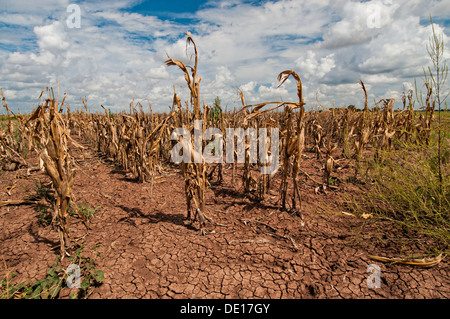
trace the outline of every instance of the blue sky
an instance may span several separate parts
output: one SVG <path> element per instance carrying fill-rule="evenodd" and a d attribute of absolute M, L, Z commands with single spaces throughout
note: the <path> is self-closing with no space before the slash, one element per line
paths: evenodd
<path fill-rule="evenodd" d="M 182 72 L 175 67 L 166 67 L 163 62 L 168 56 L 192 64 L 192 50 L 186 51 L 185 32 L 190 30 L 199 49 L 199 74 L 202 78 L 201 87 L 201 100 L 211 104 L 217 95 L 229 109 L 242 106 L 235 87 L 242 89 L 247 103 L 255 103 L 272 100 L 296 101 L 296 84 L 289 80 L 278 89 L 277 75 L 286 68 L 296 71 L 302 79 L 304 86 L 304 98 L 308 108 L 339 106 L 352 104 L 362 106 L 363 94 L 358 81 L 363 80 L 368 90 L 370 102 L 384 98 L 394 98 L 399 101 L 402 91 L 413 88 L 415 79 L 421 84 L 422 71 L 430 62 L 425 48 L 431 33 L 429 15 L 433 16 L 438 31 L 449 46 L 450 24 L 450 1 L 373 0 L 369 1 L 331 0 L 308 1 L 304 0 L 254 1 L 231 0 L 187 1 L 148 1 L 130 0 L 94 1 L 44 0 L 33 2 L 25 0 L 3 0 L 0 9 L 0 85 L 12 110 L 31 111 L 38 103 L 37 99 L 43 87 L 60 85 L 60 89 L 68 95 L 66 101 L 74 109 L 82 106 L 80 97 L 86 97 L 90 110 L 100 110 L 101 104 L 115 111 L 128 110 L 130 101 L 139 102 L 146 108 L 150 102 L 154 110 L 167 111 L 171 103 L 174 87 L 185 101 L 189 97 Z M 80 28 L 70 28 L 66 21 L 73 11 L 67 11 L 69 4 L 77 4 L 80 9 Z M 449 58 L 450 54 L 447 47 L 444 57 Z"/>
<path fill-rule="evenodd" d="M 155 15 L 161 18 L 174 20 L 181 23 L 185 23 L 187 19 L 191 19 L 195 16 L 195 12 L 207 4 L 207 1 L 185 1 L 181 0 L 165 1 L 157 1 L 149 0 L 138 3 L 130 8 L 127 8 L 123 11 L 129 12 L 133 12 L 138 13 L 144 15 Z"/>

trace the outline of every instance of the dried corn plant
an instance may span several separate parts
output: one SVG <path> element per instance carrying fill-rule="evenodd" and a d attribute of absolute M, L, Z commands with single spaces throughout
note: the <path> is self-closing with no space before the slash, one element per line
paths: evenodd
<path fill-rule="evenodd" d="M 351 142 L 356 126 L 356 121 L 354 120 L 357 115 L 354 109 L 348 109 L 348 108 L 343 111 L 342 121 L 340 127 L 341 136 L 340 141 L 342 145 L 343 152 L 344 158 L 351 158 Z"/>
<path fill-rule="evenodd" d="M 244 146 L 244 163 L 242 179 L 243 184 L 244 188 L 244 193 L 248 194 L 251 190 L 251 185 L 255 187 L 256 179 L 252 175 L 251 170 L 251 166 L 250 162 L 255 162 L 256 150 L 255 136 L 251 136 L 254 131 L 253 131 L 255 123 L 255 117 L 260 114 L 259 110 L 261 109 L 262 105 L 258 105 L 250 112 L 248 112 L 248 107 L 244 103 L 245 103 L 242 91 L 238 90 L 241 97 L 241 101 L 243 104 L 243 108 L 242 109 L 244 117 L 242 127 L 247 134 L 244 136 L 244 140 L 237 140 L 236 147 L 240 144 Z M 233 149 L 233 153 L 237 155 L 237 151 Z M 251 128 L 251 131 L 248 129 Z"/>
<path fill-rule="evenodd" d="M 181 163 L 181 166 L 185 182 L 185 194 L 187 202 L 187 220 L 194 222 L 198 217 L 201 235 L 205 234 L 204 228 L 207 218 L 205 214 L 205 192 L 207 184 L 206 172 L 207 170 L 207 165 L 203 156 L 195 151 L 197 149 L 195 143 L 199 143 L 193 138 L 188 142 L 184 140 L 185 144 L 184 151 L 188 151 L 191 161 Z M 193 110 L 193 121 L 189 121 L 181 122 L 182 118 L 177 124 L 181 125 L 195 136 L 201 137 L 202 142 L 205 131 L 205 124 L 198 128 L 201 119 L 206 124 L 207 111 L 205 110 L 202 118 L 200 111 L 200 86 L 201 78 L 197 75 L 198 61 L 198 56 L 197 47 L 189 31 L 187 32 L 186 49 L 191 44 L 194 49 L 194 67 L 186 66 L 183 62 L 169 58 L 164 62 L 168 66 L 177 66 L 184 72 L 185 78 L 190 94 L 190 104 Z M 181 103 L 175 91 L 174 100 L 178 109 L 181 111 Z M 191 200 L 193 200 L 196 207 L 194 215 L 191 211 L 192 207 Z M 179 116 L 183 116 L 180 111 Z"/>
<path fill-rule="evenodd" d="M 103 151 L 104 152 L 115 158 L 118 151 L 118 142 L 115 123 L 112 120 L 107 109 L 102 105 L 100 106 L 104 109 L 106 122 L 103 126 L 103 128 L 102 133 L 103 133 L 102 137 L 104 138 Z"/>
<path fill-rule="evenodd" d="M 26 116 L 22 116 L 19 112 L 17 116 L 8 106 L 2 89 L 0 89 L 0 94 L 2 98 L 2 103 L 7 112 L 8 123 L 5 132 L 0 126 L 0 146 L 1 144 L 0 154 L 1 162 L 0 167 L 5 170 L 16 170 L 22 167 L 28 167 L 29 165 L 23 156 L 31 150 L 32 146 L 30 142 L 31 138 L 30 130 L 26 123 Z M 13 120 L 17 123 L 14 126 Z"/>
<path fill-rule="evenodd" d="M 391 150 L 392 144 L 392 139 L 396 133 L 395 125 L 394 120 L 394 113 L 393 106 L 395 103 L 395 99 L 391 99 L 387 100 L 382 100 L 383 104 L 381 114 L 381 118 L 374 121 L 377 125 L 374 125 L 373 134 L 374 135 L 372 139 L 375 147 L 374 156 L 374 160 L 378 162 L 383 162 L 384 158 L 383 154 Z"/>
<path fill-rule="evenodd" d="M 417 136 L 416 143 L 424 143 L 427 145 L 429 145 L 431 133 L 431 125 L 433 120 L 435 107 L 436 103 L 436 100 L 432 98 L 433 90 L 431 85 L 426 82 L 425 85 L 427 91 L 426 96 L 425 103 L 421 100 L 422 98 L 420 93 L 420 103 L 424 106 L 420 108 L 425 110 L 424 114 L 420 114 L 418 122 L 414 128 Z M 409 125 L 412 126 L 414 122 L 414 120 L 409 119 Z M 409 107 L 410 113 L 414 114 L 412 107 Z M 408 117 L 413 117 L 413 114 Z"/>
<path fill-rule="evenodd" d="M 43 162 L 45 170 L 51 180 L 56 193 L 55 210 L 53 216 L 52 222 L 57 228 L 59 234 L 61 255 L 64 256 L 71 244 L 71 235 L 69 227 L 70 217 L 68 210 L 72 197 L 72 189 L 74 184 L 75 170 L 73 167 L 73 160 L 69 152 L 68 141 L 70 137 L 70 132 L 66 122 L 57 107 L 63 108 L 64 100 L 59 105 L 59 99 L 55 97 L 52 89 L 45 88 L 41 94 L 41 97 L 46 89 L 50 96 L 45 100 L 45 104 L 40 104 L 33 113 L 28 121 L 34 124 L 34 134 L 33 136 L 40 158 Z"/>
<path fill-rule="evenodd" d="M 333 151 L 337 148 L 337 144 L 333 145 L 331 143 L 331 137 L 328 141 L 328 145 L 326 151 L 325 165 L 324 174 L 324 182 L 329 188 L 330 184 L 331 174 L 333 170 L 335 162 L 335 160 L 332 155 Z"/>
<path fill-rule="evenodd" d="M 290 103 L 285 106 L 286 124 L 286 128 L 281 134 L 284 138 L 282 150 L 283 159 L 282 172 L 281 191 L 280 195 L 282 208 L 286 209 L 286 203 L 288 182 L 287 178 L 289 174 L 291 165 L 291 157 L 292 159 L 292 177 L 293 185 L 292 208 L 295 211 L 300 214 L 301 206 L 301 197 L 298 187 L 297 178 L 301 162 L 301 158 L 305 145 L 305 111 L 302 90 L 302 81 L 296 72 L 289 70 L 281 72 L 278 76 L 278 81 L 281 81 L 280 86 L 291 76 L 297 81 L 297 93 L 299 101 L 298 103 Z M 297 108 L 301 109 L 296 114 L 292 111 Z"/>
<path fill-rule="evenodd" d="M 226 139 L 226 134 L 224 114 L 223 110 L 220 104 L 220 100 L 217 96 L 211 109 L 210 107 L 208 114 L 207 121 L 205 124 L 207 128 L 209 127 L 216 128 L 220 129 L 221 133 L 223 139 Z M 221 162 L 209 166 L 212 166 L 210 170 L 207 174 L 208 181 L 211 181 L 213 179 L 213 175 L 217 170 L 217 184 L 221 184 L 223 181 L 223 161 L 219 161 Z M 214 151 L 213 157 L 217 151 L 214 147 L 213 153 Z M 213 134 L 214 141 L 216 137 Z"/>
<path fill-rule="evenodd" d="M 365 100 L 364 105 L 364 109 L 361 113 L 361 115 L 357 121 L 356 127 L 358 129 L 356 133 L 358 137 L 354 140 L 355 154 L 355 161 L 356 159 L 355 168 L 355 179 L 359 173 L 361 169 L 361 162 L 363 159 L 363 154 L 365 146 L 369 143 L 371 134 L 371 129 L 372 129 L 371 125 L 374 121 L 371 121 L 371 113 L 367 105 L 367 92 L 364 84 L 361 80 L 360 83 L 364 92 Z"/>
<path fill-rule="evenodd" d="M 276 173 L 265 174 L 263 173 L 258 177 L 252 173 L 251 166 L 257 164 L 260 169 L 268 164 L 255 160 L 256 150 L 256 146 L 266 145 L 266 150 L 260 150 L 260 154 L 269 154 L 270 144 L 273 137 L 269 135 L 258 136 L 258 141 L 256 144 L 254 137 L 249 136 L 253 132 L 259 132 L 259 128 L 281 128 L 281 141 L 275 141 L 281 143 L 281 157 L 283 161 L 281 166 L 282 172 L 281 190 L 280 195 L 281 196 L 282 208 L 286 209 L 286 203 L 288 183 L 287 177 L 291 175 L 293 182 L 294 191 L 292 199 L 292 208 L 295 210 L 300 209 L 301 203 L 297 180 L 301 158 L 305 145 L 305 136 L 306 128 L 305 121 L 306 115 L 302 93 L 302 85 L 300 77 L 293 71 L 287 70 L 279 73 L 278 80 L 281 86 L 291 75 L 297 82 L 297 94 L 300 102 L 293 102 L 273 101 L 256 104 L 246 105 L 242 91 L 237 88 L 243 106 L 241 110 L 232 114 L 232 118 L 227 121 L 234 128 L 239 127 L 246 131 L 245 140 L 231 143 L 233 146 L 240 143 L 244 143 L 244 163 L 242 180 L 245 194 L 249 194 L 252 190 L 257 190 L 256 197 L 259 201 L 264 200 L 264 196 L 269 189 L 271 179 Z M 236 162 L 236 149 L 233 149 L 234 159 L 233 163 L 232 182 L 234 185 L 234 181 Z M 276 110 L 284 106 L 285 112 L 276 112 Z M 272 107 L 267 109 L 262 108 L 270 104 L 276 104 Z M 267 120 L 266 116 L 269 114 L 273 114 Z M 294 112 L 295 109 L 299 109 L 299 112 Z M 267 139 L 263 143 L 261 139 Z M 273 158 L 279 158 L 279 154 Z M 280 127 L 278 123 L 283 123 Z M 278 133 L 276 137 L 278 140 Z"/>
<path fill-rule="evenodd" d="M 170 120 L 176 116 L 179 110 L 174 110 L 151 131 L 144 141 L 143 149 L 147 155 L 145 158 L 143 165 L 150 177 L 152 183 L 151 190 L 151 195 L 153 190 L 153 184 L 158 162 L 158 151 L 162 142 L 162 137 L 168 126 Z M 148 152 L 146 149 L 149 142 Z"/>

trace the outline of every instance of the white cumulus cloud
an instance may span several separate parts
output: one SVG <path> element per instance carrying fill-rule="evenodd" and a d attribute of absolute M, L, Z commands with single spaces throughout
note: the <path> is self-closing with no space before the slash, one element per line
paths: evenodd
<path fill-rule="evenodd" d="M 81 14 L 81 28 L 70 28 L 66 25 L 68 0 L 44 0 L 39 2 L 4 0 L 0 9 L 0 70 L 2 74 L 0 83 L 11 106 L 30 111 L 44 86 L 56 86 L 57 80 L 63 91 L 68 93 L 67 103 L 81 107 L 80 98 L 87 97 L 89 108 L 96 110 L 102 104 L 114 110 L 127 110 L 131 98 L 151 103 L 155 111 L 166 111 L 171 104 L 174 86 L 184 101 L 190 99 L 183 73 L 176 67 L 163 65 L 168 56 L 192 66 L 194 62 L 192 45 L 186 48 L 185 31 L 191 31 L 198 48 L 202 100 L 209 104 L 219 95 L 224 105 L 240 107 L 241 103 L 236 88 L 241 88 L 248 104 L 272 100 L 297 101 L 296 86 L 291 79 L 278 88 L 277 75 L 284 70 L 294 70 L 301 76 L 304 87 L 304 98 L 308 108 L 317 105 L 316 98 L 325 106 L 350 104 L 361 105 L 363 99 L 359 79 L 365 82 L 371 100 L 391 94 L 398 96 L 416 77 L 420 81 L 424 68 L 431 63 L 425 47 L 431 34 L 429 15 L 434 15 L 436 32 L 443 35 L 448 48 L 450 29 L 450 3 L 446 1 L 373 0 L 369 1 L 331 0 L 310 1 L 302 0 L 288 0 L 253 2 L 241 0 L 211 0 L 190 16 L 193 20 L 185 23 L 128 10 L 140 1 L 126 0 L 80 2 Z M 450 51 L 446 48 L 445 57 L 450 58 Z"/>

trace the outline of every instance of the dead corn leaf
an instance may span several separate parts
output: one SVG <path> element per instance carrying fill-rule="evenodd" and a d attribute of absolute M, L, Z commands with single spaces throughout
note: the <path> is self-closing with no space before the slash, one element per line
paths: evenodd
<path fill-rule="evenodd" d="M 443 258 L 443 254 L 442 253 L 438 255 L 439 256 L 418 259 L 398 258 L 391 258 L 369 255 L 368 256 L 369 258 L 375 260 L 382 262 L 397 263 L 403 264 L 410 265 L 423 268 L 432 267 L 438 264 Z"/>
<path fill-rule="evenodd" d="M 343 211 L 339 212 L 344 215 L 349 216 L 355 217 L 355 215 L 351 213 Z"/>
<path fill-rule="evenodd" d="M 7 186 L 5 190 L 6 193 L 10 196 L 11 196 L 11 191 L 16 187 L 15 183 L 14 185 Z"/>
<path fill-rule="evenodd" d="M 38 201 L 32 200 L 8 200 L 4 201 L 0 201 L 0 207 L 5 206 L 11 205 L 15 205 L 28 204 L 35 203 Z"/>
<path fill-rule="evenodd" d="M 367 213 L 363 213 L 363 214 L 359 216 L 364 219 L 368 219 L 373 217 L 373 214 Z M 357 217 L 357 216 L 351 213 L 343 211 L 342 211 L 339 213 L 347 216 L 356 217 Z"/>

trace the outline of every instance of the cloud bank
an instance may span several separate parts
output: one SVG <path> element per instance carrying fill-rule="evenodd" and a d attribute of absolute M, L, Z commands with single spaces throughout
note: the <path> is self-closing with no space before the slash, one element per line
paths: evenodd
<path fill-rule="evenodd" d="M 358 82 L 363 79 L 369 92 L 369 99 L 394 98 L 399 99 L 403 89 L 412 87 L 416 78 L 420 81 L 424 67 L 430 64 L 426 49 L 431 32 L 429 16 L 433 15 L 436 31 L 444 36 L 445 43 L 449 45 L 450 5 L 448 1 L 373 0 L 369 1 L 270 1 L 252 2 L 241 0 L 220 0 L 207 2 L 195 12 L 174 15 L 173 20 L 132 11 L 139 1 L 80 2 L 80 28 L 69 28 L 67 22 L 72 12 L 67 12 L 68 0 L 47 0 L 36 3 L 27 1 L 5 0 L 0 12 L 0 68 L 1 72 L 0 85 L 12 109 L 28 113 L 37 105 L 40 92 L 44 86 L 60 87 L 62 93 L 68 93 L 67 101 L 73 110 L 81 106 L 81 97 L 86 97 L 90 110 L 99 110 L 101 104 L 115 111 L 128 110 L 131 99 L 141 102 L 144 108 L 150 103 L 155 111 L 167 111 L 172 99 L 174 85 L 184 100 L 189 98 L 183 75 L 177 68 L 164 66 L 164 61 L 168 56 L 193 64 L 192 50 L 186 50 L 185 32 L 190 31 L 198 46 L 202 101 L 210 104 L 217 95 L 228 109 L 241 106 L 235 86 L 244 92 L 247 104 L 271 100 L 296 100 L 296 85 L 291 81 L 278 88 L 276 77 L 282 71 L 288 69 L 296 71 L 303 79 L 306 107 L 316 107 L 318 103 L 326 107 L 354 104 L 361 107 L 363 95 Z M 446 48 L 445 56 L 450 58 L 450 52 Z"/>

